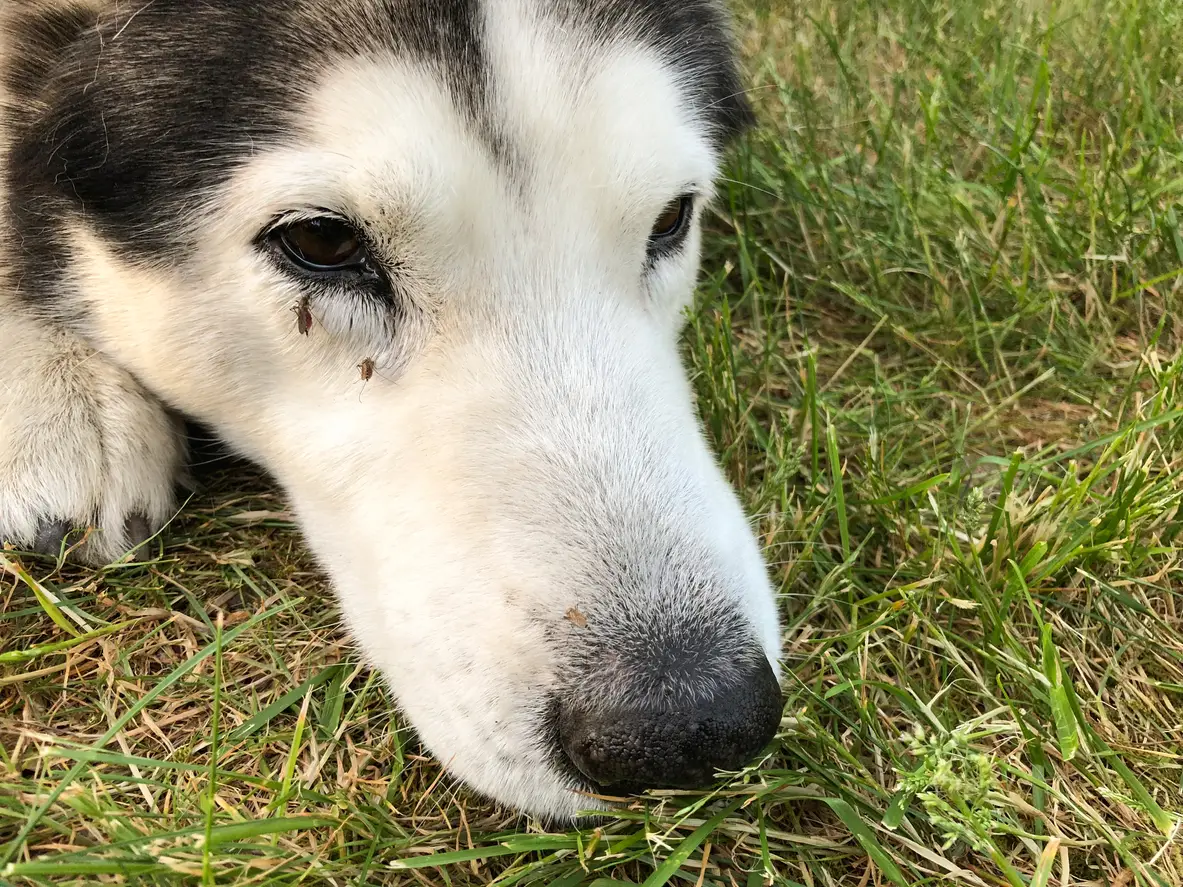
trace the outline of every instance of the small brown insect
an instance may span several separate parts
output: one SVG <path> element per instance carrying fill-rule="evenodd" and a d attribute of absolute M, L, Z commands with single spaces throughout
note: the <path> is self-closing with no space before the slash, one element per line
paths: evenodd
<path fill-rule="evenodd" d="M 588 622 L 587 617 L 576 607 L 571 607 L 566 611 L 565 618 L 577 627 L 582 629 L 587 627 Z"/>
<path fill-rule="evenodd" d="M 373 376 L 375 369 L 374 361 L 370 358 L 364 358 L 358 366 L 360 372 L 361 378 L 364 382 L 368 382 Z"/>
<path fill-rule="evenodd" d="M 304 296 L 291 310 L 296 314 L 297 322 L 297 328 L 300 335 L 308 335 L 311 329 L 313 322 L 313 316 L 311 311 L 308 297 Z"/>

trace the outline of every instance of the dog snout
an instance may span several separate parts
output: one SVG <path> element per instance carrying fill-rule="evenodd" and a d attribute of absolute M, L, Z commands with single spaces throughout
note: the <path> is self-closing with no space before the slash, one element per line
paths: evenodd
<path fill-rule="evenodd" d="M 711 783 L 717 770 L 737 770 L 748 764 L 773 737 L 780 722 L 783 701 L 776 675 L 763 653 L 754 653 L 716 675 L 688 674 L 678 678 L 679 687 L 666 683 L 661 694 L 630 695 L 627 701 L 605 701 L 589 707 L 577 692 L 559 702 L 558 731 L 562 750 L 575 769 L 602 790 L 615 794 L 658 788 L 704 788 Z"/>

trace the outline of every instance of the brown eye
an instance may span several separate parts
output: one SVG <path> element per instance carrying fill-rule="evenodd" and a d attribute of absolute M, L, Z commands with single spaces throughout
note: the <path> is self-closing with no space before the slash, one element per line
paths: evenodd
<path fill-rule="evenodd" d="M 651 256 L 655 257 L 660 254 L 674 249 L 679 245 L 692 216 L 694 200 L 693 194 L 685 194 L 667 205 L 662 211 L 652 227 L 649 240 L 649 251 Z"/>
<path fill-rule="evenodd" d="M 329 272 L 363 268 L 368 265 L 369 255 L 358 232 L 344 221 L 329 217 L 321 217 L 295 222 L 276 231 L 273 237 L 288 258 L 306 270 L 314 272 Z"/>

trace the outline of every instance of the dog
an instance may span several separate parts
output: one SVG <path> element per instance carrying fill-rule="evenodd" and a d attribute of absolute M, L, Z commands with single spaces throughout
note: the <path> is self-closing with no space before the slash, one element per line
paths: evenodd
<path fill-rule="evenodd" d="M 462 782 L 521 812 L 564 820 L 611 808 L 610 797 L 657 787 L 707 787 L 719 770 L 741 770 L 770 743 L 781 721 L 776 600 L 754 531 L 701 431 L 678 342 L 698 271 L 702 220 L 727 144 L 750 123 L 725 9 L 711 0 L 25 0 L 0 12 L 0 210 L 0 538 L 21 551 L 72 555 L 96 565 L 134 554 L 173 516 L 187 461 L 183 419 L 201 422 L 280 483 L 365 659 L 380 671 L 424 745 Z"/>

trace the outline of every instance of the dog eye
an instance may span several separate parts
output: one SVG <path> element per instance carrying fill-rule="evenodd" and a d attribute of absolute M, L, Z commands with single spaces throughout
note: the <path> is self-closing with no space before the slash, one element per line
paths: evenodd
<path fill-rule="evenodd" d="M 664 208 L 653 225 L 649 239 L 649 251 L 651 258 L 677 247 L 686 231 L 693 210 L 694 198 L 692 194 L 683 194 Z"/>
<path fill-rule="evenodd" d="M 303 269 L 315 273 L 336 272 L 367 267 L 371 259 L 360 234 L 345 221 L 329 217 L 319 217 L 292 223 L 273 232 L 272 238 L 288 259 Z"/>

